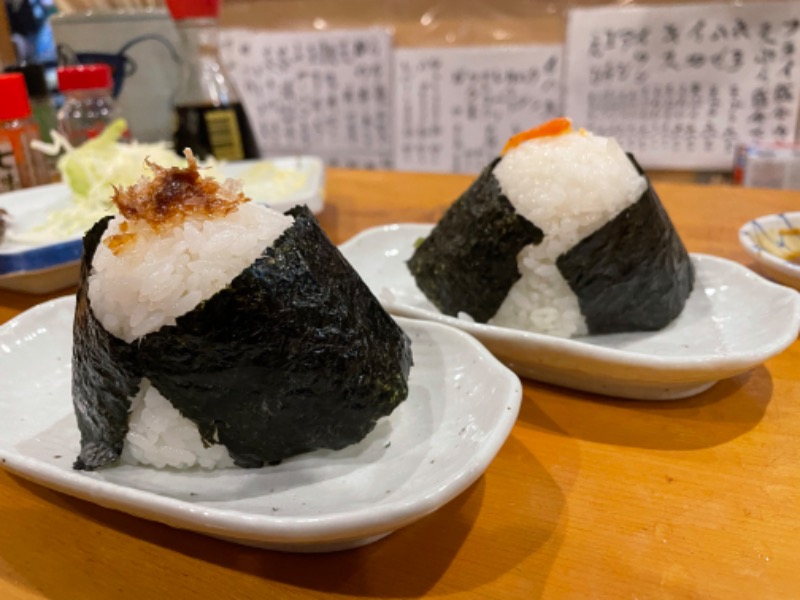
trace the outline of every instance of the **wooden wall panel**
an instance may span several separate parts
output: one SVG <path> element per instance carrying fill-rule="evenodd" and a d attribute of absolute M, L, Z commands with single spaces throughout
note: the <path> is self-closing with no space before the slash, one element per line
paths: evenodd
<path fill-rule="evenodd" d="M 682 4 L 686 2 L 674 0 L 649 0 L 609 2 L 605 0 L 554 1 L 540 0 L 254 0 L 223 0 L 221 19 L 225 26 L 264 29 L 299 29 L 385 26 L 393 29 L 397 46 L 420 46 L 461 45 L 496 43 L 555 43 L 563 41 L 566 21 L 565 16 L 569 8 L 575 6 Z M 737 0 L 741 3 L 759 3 L 759 0 Z"/>
<path fill-rule="evenodd" d="M 4 1 L 0 6 L 0 66 L 4 65 L 13 64 L 16 60 L 14 48 L 11 39 L 8 17 Z"/>

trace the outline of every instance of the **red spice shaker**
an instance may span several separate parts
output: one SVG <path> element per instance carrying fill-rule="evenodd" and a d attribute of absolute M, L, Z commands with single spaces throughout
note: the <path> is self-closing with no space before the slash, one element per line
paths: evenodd
<path fill-rule="evenodd" d="M 19 73 L 0 75 L 0 192 L 44 184 L 49 182 L 48 172 L 44 156 L 31 148 L 31 142 L 40 138 L 39 128 L 34 120 L 23 75 Z"/>

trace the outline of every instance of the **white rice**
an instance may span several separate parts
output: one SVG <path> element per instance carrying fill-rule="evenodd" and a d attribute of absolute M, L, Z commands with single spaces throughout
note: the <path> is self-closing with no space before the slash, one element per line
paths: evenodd
<path fill-rule="evenodd" d="M 147 223 L 127 222 L 127 232 L 137 236 L 116 255 L 101 240 L 94 257 L 88 292 L 93 312 L 106 330 L 129 343 L 166 325 L 174 325 L 176 319 L 223 289 L 246 268 L 292 224 L 294 219 L 261 205 L 245 202 L 226 216 L 217 218 L 187 217 L 181 225 L 156 232 Z M 226 448 L 220 444 L 204 447 L 197 426 L 178 412 L 145 378 L 141 383 L 140 393 L 134 398 L 122 458 L 123 462 L 175 468 L 222 468 L 234 465 Z M 120 232 L 123 217 L 117 216 L 110 222 L 103 239 Z"/>
<path fill-rule="evenodd" d="M 206 469 L 234 467 L 234 463 L 225 446 L 218 443 L 205 448 L 196 424 L 181 415 L 177 409 L 153 387 L 147 379 L 142 379 L 140 393 L 132 400 L 132 408 L 129 419 L 129 431 L 126 437 L 121 458 L 122 462 L 130 464 L 148 464 L 159 468 L 170 467 L 182 469 L 198 466 Z"/>
<path fill-rule="evenodd" d="M 102 242 L 98 245 L 93 261 L 93 271 L 90 276 L 88 294 L 94 314 L 107 331 L 129 343 L 166 325 L 174 325 L 178 317 L 188 312 L 224 288 L 247 267 L 293 223 L 293 219 L 257 203 L 244 203 L 236 210 L 221 218 L 188 217 L 180 226 L 156 232 L 146 223 L 128 221 L 128 232 L 136 234 L 136 239 L 116 255 Z M 123 217 L 117 215 L 109 224 L 103 239 L 119 233 Z"/>
<path fill-rule="evenodd" d="M 557 136 L 530 140 L 509 151 L 495 167 L 494 172 L 502 191 L 519 213 L 544 231 L 542 244 L 524 247 L 517 257 L 518 268 L 522 276 L 514 285 L 496 314 L 489 322 L 497 325 L 567 337 L 587 334 L 587 327 L 576 297 L 560 273 L 555 263 L 558 257 L 598 229 L 640 198 L 647 185 L 614 139 L 595 136 L 582 131 Z"/>

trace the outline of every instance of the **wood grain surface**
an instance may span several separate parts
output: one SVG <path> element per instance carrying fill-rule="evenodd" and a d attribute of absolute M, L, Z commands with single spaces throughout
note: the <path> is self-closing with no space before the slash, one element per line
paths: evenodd
<path fill-rule="evenodd" d="M 432 515 L 368 547 L 329 555 L 291 555 L 243 547 L 145 521 L 77 500 L 0 471 L 0 599 L 69 599 L 322 598 L 403 598 L 423 596 L 457 598 L 794 598 L 800 596 L 800 409 L 800 345 L 796 342 L 788 351 L 748 373 L 721 383 L 693 399 L 659 403 L 614 400 L 526 381 L 519 423 L 485 475 L 462 495 Z M 341 242 L 365 228 L 390 222 L 432 222 L 469 183 L 468 177 L 329 170 L 325 210 L 319 219 L 334 241 Z M 737 243 L 737 228 L 751 217 L 782 210 L 800 209 L 800 193 L 662 183 L 656 186 L 689 250 L 724 256 L 754 267 Z M 47 298 L 0 292 L 0 322 Z"/>

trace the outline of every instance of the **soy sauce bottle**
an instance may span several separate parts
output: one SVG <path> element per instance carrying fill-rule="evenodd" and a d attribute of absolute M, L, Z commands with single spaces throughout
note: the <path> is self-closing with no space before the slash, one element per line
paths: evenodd
<path fill-rule="evenodd" d="M 217 18 L 220 0 L 167 0 L 167 4 L 176 25 L 182 45 L 183 73 L 174 101 L 174 115 L 175 127 L 173 135 L 174 148 L 180 155 L 187 146 L 201 159 L 212 156 L 220 160 L 239 160 L 259 157 L 259 151 L 248 119 L 231 79 L 223 68 L 219 55 Z"/>

